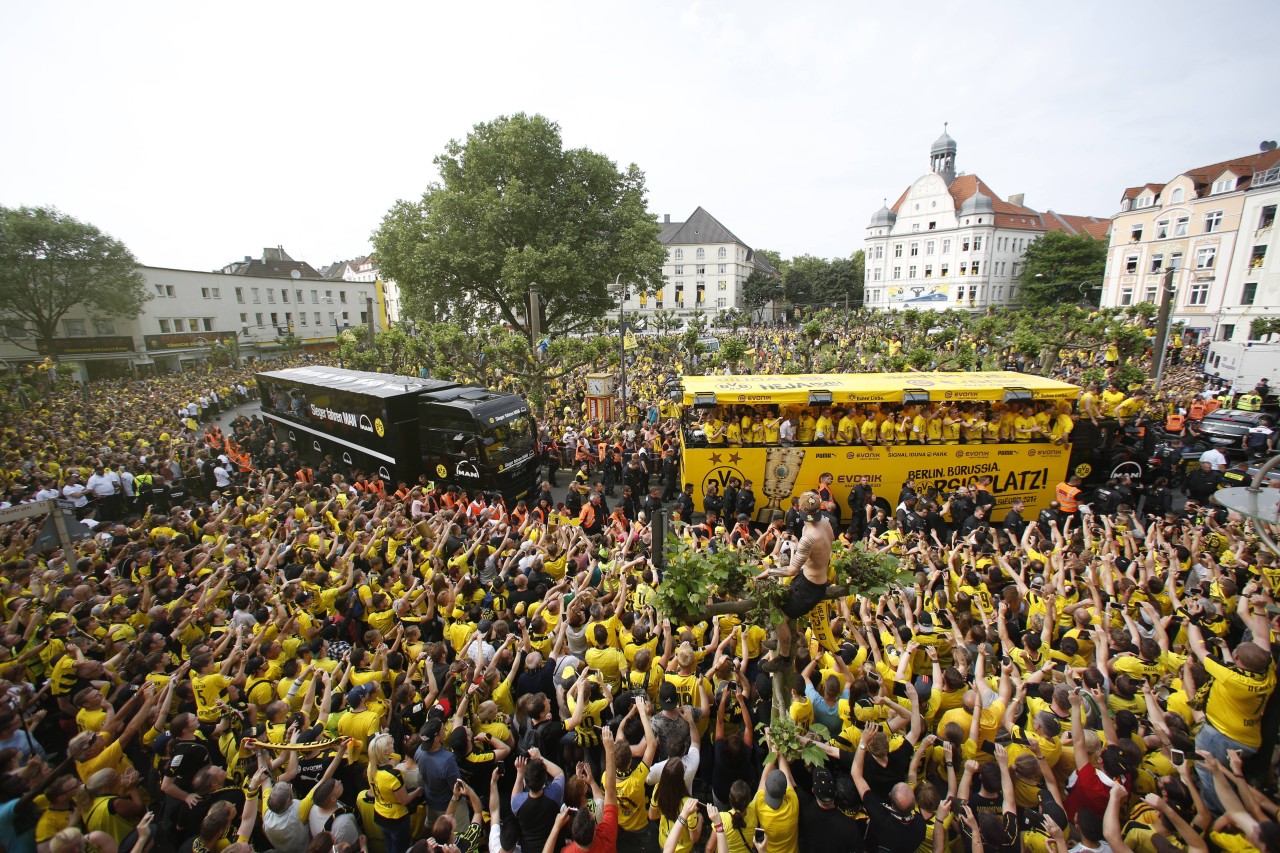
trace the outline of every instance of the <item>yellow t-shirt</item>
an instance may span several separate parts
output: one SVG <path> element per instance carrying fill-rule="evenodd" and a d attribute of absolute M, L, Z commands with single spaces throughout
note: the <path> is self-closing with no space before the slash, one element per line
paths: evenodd
<path fill-rule="evenodd" d="M 375 801 L 374 809 L 377 815 L 390 819 L 400 818 L 408 814 L 408 808 L 396 799 L 395 792 L 404 787 L 405 782 L 401 773 L 393 765 L 381 765 L 377 770 L 373 786 Z"/>
<path fill-rule="evenodd" d="M 759 826 L 764 829 L 767 840 L 765 850 L 769 853 L 794 853 L 798 848 L 799 822 L 799 802 L 795 789 L 789 787 L 779 807 L 775 810 L 766 803 L 764 790 L 758 790 L 752 804 L 755 810 Z"/>
<path fill-rule="evenodd" d="M 629 774 L 619 776 L 616 782 L 616 786 L 619 814 L 619 829 L 635 832 L 644 830 L 648 823 L 648 814 L 646 806 L 645 781 L 650 768 L 642 761 L 637 761 Z"/>
<path fill-rule="evenodd" d="M 1248 746 L 1260 747 L 1262 738 L 1260 723 L 1264 709 L 1276 684 L 1275 666 L 1271 664 L 1265 674 L 1248 673 L 1216 662 L 1206 657 L 1203 662 L 1207 672 L 1214 679 L 1205 708 L 1207 720 L 1221 733 Z"/>

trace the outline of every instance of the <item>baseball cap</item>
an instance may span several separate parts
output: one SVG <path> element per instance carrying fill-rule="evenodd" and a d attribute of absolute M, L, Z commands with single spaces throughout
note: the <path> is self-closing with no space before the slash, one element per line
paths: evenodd
<path fill-rule="evenodd" d="M 674 685 L 669 682 L 664 682 L 660 688 L 659 699 L 659 703 L 662 710 L 673 710 L 677 707 L 678 701 L 678 693 Z"/>
<path fill-rule="evenodd" d="M 346 701 L 348 706 L 353 708 L 359 705 L 366 697 L 372 693 L 373 689 L 371 685 L 358 685 L 349 689 L 346 695 Z"/>
<path fill-rule="evenodd" d="M 788 786 L 786 776 L 781 770 L 776 769 L 771 771 L 766 778 L 765 787 L 765 802 L 771 809 L 779 809 L 782 805 Z"/>
<path fill-rule="evenodd" d="M 419 733 L 423 739 L 429 742 L 434 741 L 439 734 L 443 726 L 443 721 L 439 718 L 430 718 L 421 728 Z"/>

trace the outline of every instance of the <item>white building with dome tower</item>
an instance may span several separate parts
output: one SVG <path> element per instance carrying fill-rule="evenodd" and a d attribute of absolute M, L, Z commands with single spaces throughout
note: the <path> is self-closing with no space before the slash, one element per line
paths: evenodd
<path fill-rule="evenodd" d="M 884 309 L 924 308 L 977 310 L 1016 304 L 1023 256 L 1028 245 L 1047 230 L 1086 233 L 1098 239 L 1107 239 L 1110 219 L 1036 211 L 1024 205 L 1023 193 L 1002 199 L 976 175 L 956 171 L 957 142 L 945 131 L 930 147 L 929 172 L 914 181 L 890 208 L 887 202 L 871 217 L 865 241 L 865 307 Z"/>

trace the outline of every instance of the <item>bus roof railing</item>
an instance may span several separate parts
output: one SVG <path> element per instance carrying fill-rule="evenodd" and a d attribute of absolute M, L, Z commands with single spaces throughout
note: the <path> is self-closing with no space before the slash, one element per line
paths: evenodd
<path fill-rule="evenodd" d="M 880 403 L 963 402 L 1012 402 L 1075 399 L 1081 391 L 1077 385 L 1053 379 L 1010 371 L 985 372 L 935 372 L 772 375 L 687 376 L 682 379 L 682 400 L 685 406 L 701 406 L 735 404 L 773 404 L 811 406 Z"/>

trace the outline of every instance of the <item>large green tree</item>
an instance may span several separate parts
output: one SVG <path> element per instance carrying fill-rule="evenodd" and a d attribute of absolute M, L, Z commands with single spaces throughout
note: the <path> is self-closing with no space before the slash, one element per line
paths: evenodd
<path fill-rule="evenodd" d="M 542 116 L 519 113 L 476 125 L 464 141 L 452 140 L 434 161 L 442 176 L 417 201 L 397 201 L 372 237 L 383 274 L 400 283 L 407 313 L 421 321 L 456 320 L 466 325 L 502 322 L 528 335 L 527 310 L 531 283 L 541 290 L 542 330 L 564 329 L 603 315 L 616 304 L 605 287 L 617 277 L 637 290 L 650 291 L 660 286 L 665 250 L 658 241 L 659 226 L 646 209 L 644 175 L 634 163 L 622 171 L 605 156 L 584 148 L 564 149 L 558 124 Z"/>
<path fill-rule="evenodd" d="M 136 318 L 149 297 L 135 257 L 121 241 L 54 208 L 40 207 L 0 208 L 0 314 L 30 323 L 37 339 L 48 342 L 57 337 L 59 323 L 75 306 L 84 306 L 105 317 Z"/>
<path fill-rule="evenodd" d="M 1096 305 L 1103 281 L 1108 243 L 1104 240 L 1096 239 L 1086 234 L 1071 234 L 1052 230 L 1031 243 L 1025 251 L 1023 269 L 1019 277 L 1021 304 L 1029 308 L 1040 308 L 1054 305 L 1073 304 L 1085 301 Z"/>
<path fill-rule="evenodd" d="M 847 302 L 851 308 L 861 304 L 864 286 L 864 253 L 860 250 L 847 258 L 836 258 L 829 260 L 808 255 L 802 255 L 792 259 L 786 265 L 783 280 L 787 298 L 793 305 L 827 305 L 842 309 Z"/>

